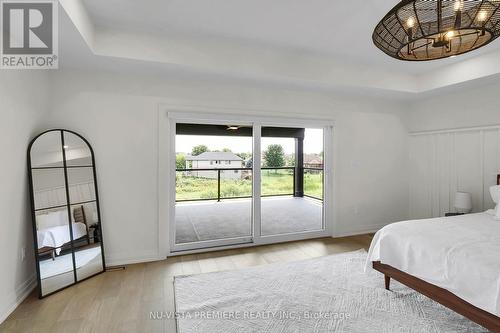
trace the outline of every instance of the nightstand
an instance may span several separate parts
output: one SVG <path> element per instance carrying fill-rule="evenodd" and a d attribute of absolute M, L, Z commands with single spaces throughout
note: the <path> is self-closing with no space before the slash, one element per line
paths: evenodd
<path fill-rule="evenodd" d="M 457 216 L 466 215 L 463 213 L 447 213 L 446 212 L 445 217 L 450 217 Z"/>
<path fill-rule="evenodd" d="M 89 227 L 89 233 L 91 233 L 94 243 L 96 243 L 100 242 L 100 237 L 99 226 L 99 222 L 95 223 L 90 226 Z"/>

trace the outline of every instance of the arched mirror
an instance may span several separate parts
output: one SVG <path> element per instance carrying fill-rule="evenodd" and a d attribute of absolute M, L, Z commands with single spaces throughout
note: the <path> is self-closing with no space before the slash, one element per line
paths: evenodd
<path fill-rule="evenodd" d="M 34 236 L 39 292 L 41 298 L 105 271 L 105 266 L 95 164 L 93 151 L 88 141 L 78 134 L 71 131 L 58 129 L 45 132 L 37 136 L 30 144 L 28 150 L 28 173 L 29 171 L 33 230 Z"/>

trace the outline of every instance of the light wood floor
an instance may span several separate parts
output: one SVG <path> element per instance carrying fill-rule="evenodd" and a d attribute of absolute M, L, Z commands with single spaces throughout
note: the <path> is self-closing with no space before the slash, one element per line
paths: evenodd
<path fill-rule="evenodd" d="M 150 320 L 150 311 L 174 311 L 173 277 L 177 275 L 192 274 L 235 269 L 278 262 L 289 262 L 338 253 L 346 252 L 368 247 L 372 238 L 371 234 L 334 239 L 329 238 L 215 252 L 172 257 L 162 261 L 127 266 L 125 270 L 108 272 L 69 288 L 42 300 L 38 299 L 35 293 L 29 296 L 9 317 L 0 327 L 0 332 L 34 332 L 38 333 L 49 332 L 68 332 L 72 333 L 87 332 L 104 332 L 108 333 L 121 332 L 176 332 L 175 320 Z"/>

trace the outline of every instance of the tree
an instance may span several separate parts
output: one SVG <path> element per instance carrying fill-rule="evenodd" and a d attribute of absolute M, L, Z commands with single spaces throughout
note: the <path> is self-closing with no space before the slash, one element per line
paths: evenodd
<path fill-rule="evenodd" d="M 251 158 L 252 156 L 252 154 L 251 153 L 247 153 L 243 152 L 244 153 L 237 153 L 235 154 L 241 158 L 246 161 L 247 160 Z"/>
<path fill-rule="evenodd" d="M 186 167 L 186 160 L 184 155 L 182 154 L 177 154 L 176 157 L 176 168 L 179 169 L 185 169 Z"/>
<path fill-rule="evenodd" d="M 269 145 L 267 149 L 264 153 L 264 155 L 265 167 L 276 168 L 282 167 L 285 166 L 285 156 L 284 151 L 282 146 L 278 144 L 271 144 L 273 145 Z"/>
<path fill-rule="evenodd" d="M 285 165 L 288 167 L 294 167 L 295 165 L 295 155 L 293 152 L 292 154 L 286 155 L 285 156 Z"/>
<path fill-rule="evenodd" d="M 197 156 L 201 154 L 209 151 L 208 147 L 205 145 L 199 145 L 194 147 L 193 146 L 192 152 L 192 156 Z"/>
<path fill-rule="evenodd" d="M 232 150 L 228 148 L 224 148 L 223 147 L 222 152 L 232 152 Z"/>

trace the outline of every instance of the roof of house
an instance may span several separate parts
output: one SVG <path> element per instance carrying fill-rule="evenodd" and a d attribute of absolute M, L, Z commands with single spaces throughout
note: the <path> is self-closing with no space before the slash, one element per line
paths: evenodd
<path fill-rule="evenodd" d="M 323 159 L 315 154 L 306 154 L 304 157 L 304 163 L 309 164 L 323 164 Z"/>
<path fill-rule="evenodd" d="M 319 158 L 315 158 L 311 159 L 303 162 L 306 164 L 323 164 L 323 161 Z"/>
<path fill-rule="evenodd" d="M 211 161 L 216 160 L 237 161 L 242 161 L 244 160 L 240 157 L 231 152 L 205 152 L 201 154 L 196 156 L 192 156 L 190 155 L 186 156 L 186 160 L 193 161 Z"/>

